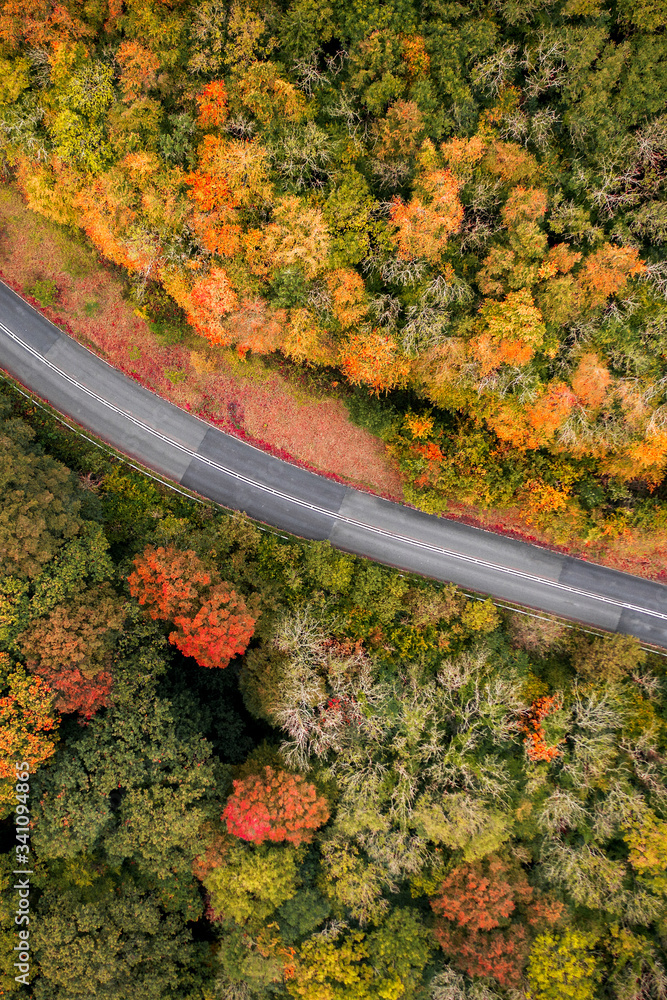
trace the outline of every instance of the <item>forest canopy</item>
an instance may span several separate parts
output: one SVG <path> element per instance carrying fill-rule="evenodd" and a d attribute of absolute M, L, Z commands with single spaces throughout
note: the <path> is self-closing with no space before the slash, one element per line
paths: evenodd
<path fill-rule="evenodd" d="M 13 977 L 14 760 L 30 764 L 31 996 L 39 1000 L 362 1000 L 664 1000 L 667 994 L 667 660 L 628 637 L 587 633 L 550 618 L 496 608 L 489 600 L 261 528 L 242 515 L 219 512 L 136 472 L 57 423 L 46 411 L 5 385 L 0 392 L 0 784 L 1 992 L 26 996 Z"/>
<path fill-rule="evenodd" d="M 148 303 L 158 287 L 173 299 L 190 325 L 211 343 L 338 369 L 351 384 L 378 393 L 408 388 L 419 402 L 393 426 L 389 442 L 407 480 L 406 498 L 430 510 L 442 511 L 453 494 L 489 505 L 517 502 L 535 523 L 562 522 L 572 531 L 613 537 L 635 525 L 654 526 L 667 460 L 667 282 L 665 177 L 667 169 L 667 14 L 662 0 L 474 0 L 470 2 L 326 0 L 110 0 L 16 3 L 0 3 L 0 145 L 5 176 L 16 177 L 30 207 L 56 221 L 83 228 L 101 254 L 128 271 L 138 300 Z"/>

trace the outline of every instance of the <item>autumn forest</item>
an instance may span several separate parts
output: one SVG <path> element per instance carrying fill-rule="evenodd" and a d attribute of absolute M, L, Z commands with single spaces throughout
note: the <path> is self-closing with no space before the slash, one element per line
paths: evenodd
<path fill-rule="evenodd" d="M 548 528 L 557 542 L 577 538 L 611 547 L 619 537 L 659 536 L 665 529 L 667 422 L 665 388 L 667 262 L 664 184 L 667 156 L 667 18 L 662 0 L 541 0 L 478 2 L 240 2 L 172 0 L 34 0 L 29 4 L 4 0 L 0 17 L 0 146 L 6 179 L 16 179 L 31 209 L 84 232 L 102 256 L 124 269 L 140 307 L 157 311 L 165 296 L 207 343 L 322 368 L 386 400 L 386 420 L 376 420 L 402 473 L 406 500 L 437 514 L 455 497 L 483 507 L 518 506 L 526 523 Z"/>
<path fill-rule="evenodd" d="M 596 634 L 290 537 L 170 490 L 74 433 L 3 377 L 0 402 L 0 996 L 73 1000 L 667 1000 L 667 659 L 627 637 Z M 664 539 L 667 524 L 667 9 L 661 0 L 41 0 L 0 0 L 0 157 L 3 184 L 16 185 L 29 209 L 82 239 L 121 276 L 131 306 L 157 324 L 169 314 L 209 350 L 277 359 L 341 388 L 354 420 L 379 436 L 400 473 L 405 502 L 442 514 L 455 500 L 491 510 L 513 507 L 554 542 L 614 547 L 621 540 Z M 13 964 L 14 766 L 30 763 L 32 894 L 30 986 L 16 982 Z"/>

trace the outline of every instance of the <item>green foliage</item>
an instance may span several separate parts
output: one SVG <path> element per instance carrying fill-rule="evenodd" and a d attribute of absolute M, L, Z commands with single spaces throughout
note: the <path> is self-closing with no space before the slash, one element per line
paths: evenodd
<path fill-rule="evenodd" d="M 175 916 L 165 916 L 154 898 L 128 883 L 105 893 L 58 892 L 53 885 L 46 892 L 41 905 L 42 916 L 34 933 L 35 954 L 41 973 L 34 984 L 34 995 L 41 1000 L 71 1000 L 90 997 L 92 983 L 97 997 L 118 1000 L 161 1000 L 167 995 L 185 1000 L 196 960 L 196 948 L 192 943 L 190 934 Z"/>
<path fill-rule="evenodd" d="M 298 884 L 298 864 L 300 857 L 299 851 L 290 845 L 276 846 L 243 844 L 232 840 L 225 848 L 223 856 L 224 862 L 203 880 L 209 895 L 211 905 L 218 918 L 234 919 L 238 923 L 255 925 L 272 915 L 276 909 L 296 895 Z"/>
<path fill-rule="evenodd" d="M 641 649 L 639 641 L 631 636 L 619 635 L 596 638 L 587 637 L 583 633 L 575 636 L 571 645 L 572 664 L 575 670 L 585 681 L 600 682 L 608 681 L 612 682 L 620 680 L 633 670 L 637 670 L 646 662 L 646 653 Z"/>
<path fill-rule="evenodd" d="M 108 142 L 105 118 L 109 107 L 113 100 L 112 72 L 110 68 L 100 63 L 87 63 L 72 75 L 58 97 L 60 110 L 52 122 L 51 129 L 55 150 L 61 158 L 72 161 L 87 172 L 97 173 L 110 163 L 111 148 Z"/>
<path fill-rule="evenodd" d="M 532 949 L 528 966 L 528 978 L 531 1000 L 558 1000 L 564 996 L 576 1000 L 593 1000 L 600 975 L 594 952 L 597 939 L 594 934 L 571 929 L 560 935 L 546 934 L 537 938 Z"/>
<path fill-rule="evenodd" d="M 50 306 L 54 304 L 58 291 L 56 283 L 51 279 L 37 280 L 31 287 L 27 289 L 27 293 L 38 301 L 41 306 Z"/>

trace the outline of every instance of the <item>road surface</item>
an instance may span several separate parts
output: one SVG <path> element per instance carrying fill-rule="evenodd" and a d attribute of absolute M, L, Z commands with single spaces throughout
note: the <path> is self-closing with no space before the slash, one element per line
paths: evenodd
<path fill-rule="evenodd" d="M 337 548 L 501 599 L 610 631 L 632 634 L 643 641 L 667 648 L 667 586 L 639 578 L 453 521 L 435 517 L 348 487 L 286 463 L 205 423 L 137 384 L 64 334 L 5 285 L 0 282 L 0 366 L 32 392 L 118 450 L 161 475 L 224 506 L 244 511 L 254 519 L 309 539 L 329 540 Z"/>

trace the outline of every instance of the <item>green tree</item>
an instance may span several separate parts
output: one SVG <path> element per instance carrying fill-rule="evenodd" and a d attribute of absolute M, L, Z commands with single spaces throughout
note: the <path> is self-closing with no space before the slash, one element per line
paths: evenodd
<path fill-rule="evenodd" d="M 218 918 L 230 918 L 241 924 L 256 925 L 273 914 L 277 908 L 293 897 L 297 893 L 299 861 L 302 855 L 299 850 L 291 846 L 246 845 L 236 841 L 231 841 L 223 847 L 223 863 L 204 878 L 203 883 L 208 892 L 212 909 Z"/>
<path fill-rule="evenodd" d="M 572 1000 L 591 1000 L 595 995 L 600 972 L 594 951 L 598 938 L 592 933 L 569 929 L 561 935 L 546 934 L 537 938 L 532 948 L 528 964 L 528 980 L 531 1000 L 558 1000 L 565 996 Z"/>
<path fill-rule="evenodd" d="M 34 996 L 40 1000 L 88 1000 L 92 995 L 110 1000 L 162 1000 L 166 996 L 185 999 L 191 996 L 192 970 L 199 958 L 190 934 L 177 917 L 165 915 L 155 899 L 126 881 L 123 885 L 103 894 L 93 893 L 90 899 L 75 891 L 60 891 L 51 884 L 40 901 L 40 917 L 33 936 L 38 972 L 34 985 Z"/>

